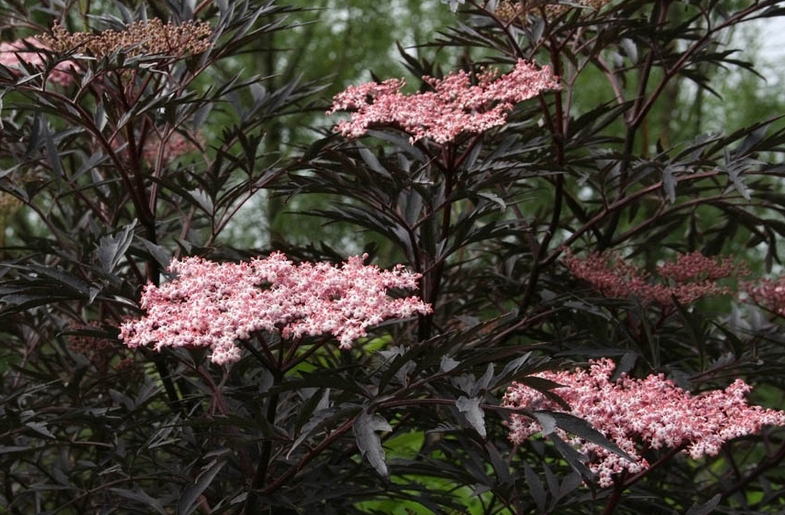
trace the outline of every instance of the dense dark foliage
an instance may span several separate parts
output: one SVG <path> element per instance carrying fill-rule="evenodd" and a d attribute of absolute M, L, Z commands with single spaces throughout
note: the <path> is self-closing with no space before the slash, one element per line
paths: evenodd
<path fill-rule="evenodd" d="M 155 51 L 120 45 L 96 56 L 81 48 L 36 51 L 41 65 L 0 66 L 0 225 L 4 230 L 0 282 L 0 513 L 308 513 L 669 513 L 781 513 L 785 506 L 785 431 L 777 426 L 728 442 L 719 455 L 695 461 L 673 449 L 641 449 L 652 466 L 644 475 L 618 477 L 611 488 L 599 488 L 582 455 L 554 434 L 512 445 L 501 400 L 511 381 L 522 382 L 558 402 L 553 383 L 532 374 L 586 365 L 590 359 L 613 358 L 618 372 L 642 378 L 659 372 L 693 393 L 725 387 L 739 376 L 755 387 L 752 402 L 779 409 L 785 392 L 782 313 L 745 303 L 739 279 L 752 281 L 779 268 L 778 244 L 785 233 L 782 154 L 785 133 L 777 113 L 749 127 L 689 136 L 653 121 L 674 80 L 686 80 L 711 95 L 718 67 L 748 67 L 724 43 L 727 31 L 744 22 L 785 14 L 780 1 L 617 0 L 601 3 L 448 2 L 459 8 L 451 27 L 421 43 L 420 58 L 400 52 L 416 90 L 429 91 L 421 76 L 445 76 L 444 64 L 453 56 L 474 81 L 485 65 L 509 71 L 520 58 L 552 67 L 563 87 L 517 105 L 504 126 L 439 144 L 382 124 L 354 141 L 324 129 L 344 115 L 322 116 L 330 101 L 320 95 L 330 77 L 256 77 L 248 53 L 284 51 L 258 45 L 280 31 L 302 32 L 301 11 L 281 1 L 43 2 L 0 0 L 0 35 L 5 43 L 51 31 L 56 20 L 70 32 L 116 30 L 153 17 L 178 25 L 198 19 L 212 27 L 206 49 Z M 365 251 L 380 267 L 400 263 L 421 274 L 419 295 L 433 306 L 433 315 L 384 322 L 346 351 L 327 337 L 304 337 L 296 347 L 275 332 L 253 334 L 239 363 L 218 367 L 200 348 L 128 349 L 118 337 L 122 321 L 145 313 L 138 305 L 145 284 L 171 281 L 170 260 L 195 255 L 215 261 L 245 260 L 283 250 L 291 260 L 336 262 Z M 638 295 L 606 297 L 563 265 L 567 249 L 576 256 L 611 250 L 646 271 L 692 250 L 746 262 L 752 275 L 723 282 L 723 294 L 688 302 L 650 302 Z M 301 215 L 363 231 L 337 245 L 316 241 L 303 247 L 272 237 L 269 249 L 239 248 L 223 236 L 245 203 L 273 199 L 296 207 L 304 197 L 319 208 L 292 215 L 284 232 L 296 233 Z M 537 419 L 616 451 L 613 443 L 574 416 L 541 412 Z M 280 136 L 292 120 L 314 120 L 309 142 Z M 604 84 L 606 98 L 584 98 L 589 84 Z"/>

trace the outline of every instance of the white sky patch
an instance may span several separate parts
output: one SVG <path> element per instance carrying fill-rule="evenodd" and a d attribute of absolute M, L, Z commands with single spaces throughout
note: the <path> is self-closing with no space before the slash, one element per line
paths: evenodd
<path fill-rule="evenodd" d="M 781 18 L 770 18 L 752 21 L 745 24 L 749 31 L 739 32 L 734 42 L 737 47 L 746 50 L 745 45 L 748 41 L 754 48 L 748 50 L 758 54 L 759 70 L 766 78 L 770 85 L 781 83 L 785 74 L 785 17 Z"/>

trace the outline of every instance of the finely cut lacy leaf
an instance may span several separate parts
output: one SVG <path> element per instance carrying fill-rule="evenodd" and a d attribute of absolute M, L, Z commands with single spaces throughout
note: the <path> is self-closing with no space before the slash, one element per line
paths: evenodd
<path fill-rule="evenodd" d="M 385 459 L 385 453 L 381 444 L 381 439 L 377 432 L 380 431 L 392 431 L 390 424 L 379 414 L 370 414 L 364 410 L 358 417 L 354 425 L 354 431 L 358 448 L 361 453 L 381 476 L 386 477 L 389 475 Z"/>
<path fill-rule="evenodd" d="M 456 406 L 461 413 L 463 413 L 467 420 L 476 431 L 484 438 L 487 436 L 484 419 L 484 413 L 480 406 L 480 398 L 468 398 L 464 396 L 460 396 L 456 402 Z"/>

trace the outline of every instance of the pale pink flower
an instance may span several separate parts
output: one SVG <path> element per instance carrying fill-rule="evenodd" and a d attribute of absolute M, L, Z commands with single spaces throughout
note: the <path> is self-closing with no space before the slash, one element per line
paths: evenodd
<path fill-rule="evenodd" d="M 128 321 L 121 326 L 120 338 L 130 347 L 153 345 L 157 351 L 164 347 L 211 347 L 211 360 L 219 365 L 240 360 L 241 350 L 236 344 L 236 340 L 248 340 L 256 331 L 280 331 L 282 338 L 291 339 L 329 334 L 338 339 L 341 349 L 350 348 L 353 341 L 367 335 L 366 330 L 389 318 L 403 318 L 432 312 L 430 306 L 416 297 L 392 299 L 386 295 L 389 288 L 415 290 L 420 275 L 406 271 L 401 264 L 388 272 L 362 262 L 367 256 L 350 258 L 340 267 L 325 263 L 302 263 L 295 266 L 284 254 L 276 252 L 267 258 L 238 263 L 218 263 L 194 257 L 173 261 L 168 269 L 179 276 L 160 287 L 149 284 L 145 287 L 140 304 L 147 313 L 142 319 Z"/>
<path fill-rule="evenodd" d="M 785 425 L 785 412 L 748 405 L 744 395 L 752 389 L 739 378 L 724 390 L 716 390 L 695 395 L 681 389 L 661 374 L 649 376 L 642 380 L 631 378 L 624 374 L 616 381 L 609 380 L 616 365 L 609 358 L 592 361 L 589 370 L 542 372 L 535 376 L 563 385 L 552 390 L 570 406 L 570 414 L 585 420 L 635 460 L 631 462 L 601 447 L 558 429 L 556 433 L 590 457 L 589 468 L 598 475 L 599 484 L 604 487 L 612 485 L 614 475 L 625 470 L 633 474 L 643 471 L 650 465 L 641 454 L 646 449 L 681 448 L 694 459 L 719 453 L 723 443 L 734 438 L 759 432 L 766 425 Z M 525 384 L 513 382 L 503 398 L 502 406 L 535 410 L 565 411 L 561 406 Z M 542 429 L 538 422 L 521 414 L 512 414 L 509 423 L 511 441 L 519 445 Z"/>
<path fill-rule="evenodd" d="M 327 115 L 339 111 L 353 111 L 351 119 L 337 124 L 335 130 L 350 138 L 362 136 L 370 127 L 390 124 L 398 127 L 410 134 L 410 141 L 414 142 L 423 138 L 429 138 L 440 144 L 452 141 L 461 133 L 480 133 L 505 123 L 508 114 L 516 104 L 536 96 L 544 91 L 562 89 L 549 66 L 539 68 L 523 60 L 519 60 L 515 68 L 509 73 L 498 78 L 495 69 L 480 74 L 477 85 L 471 85 L 470 76 L 464 71 L 451 74 L 442 79 L 424 76 L 423 80 L 431 86 L 433 91 L 406 95 L 400 91 L 406 83 L 403 79 L 389 79 L 380 84 L 370 83 L 349 87 L 334 97 L 332 106 Z"/>
<path fill-rule="evenodd" d="M 30 47 L 45 51 L 50 49 L 35 38 L 29 38 L 12 42 L 0 42 L 0 64 L 16 72 L 23 72 L 25 69 L 21 63 L 24 62 L 31 66 L 43 69 L 46 57 L 44 53 L 29 49 Z M 66 86 L 74 82 L 74 78 L 68 71 L 76 66 L 73 61 L 64 61 L 57 64 L 52 72 L 48 75 L 48 79 L 61 85 Z"/>
<path fill-rule="evenodd" d="M 749 273 L 744 263 L 734 263 L 733 257 L 719 259 L 704 256 L 698 252 L 677 255 L 676 260 L 656 267 L 662 282 L 654 282 L 648 273 L 624 260 L 620 255 L 611 252 L 590 254 L 582 258 L 577 257 L 567 251 L 564 263 L 574 276 L 589 283 L 604 296 L 611 298 L 626 298 L 637 297 L 644 303 L 654 303 L 664 306 L 672 306 L 674 297 L 682 304 L 692 303 L 705 296 L 729 295 L 732 291 L 727 287 L 717 284 L 717 280 L 733 276 L 742 276 Z"/>

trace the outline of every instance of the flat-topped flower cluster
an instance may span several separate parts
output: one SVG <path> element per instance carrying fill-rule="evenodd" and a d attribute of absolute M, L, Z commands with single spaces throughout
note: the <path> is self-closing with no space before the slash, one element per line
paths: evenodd
<path fill-rule="evenodd" d="M 648 273 L 623 259 L 620 255 L 611 252 L 590 254 L 582 258 L 572 255 L 568 251 L 564 263 L 574 276 L 589 283 L 603 295 L 607 297 L 618 298 L 638 297 L 643 303 L 654 303 L 665 306 L 672 305 L 674 297 L 680 304 L 688 304 L 706 296 L 728 295 L 732 293 L 730 289 L 717 283 L 719 279 L 748 275 L 749 271 L 744 263 L 735 263 L 733 257 L 718 259 L 704 256 L 699 252 L 677 255 L 676 260 L 657 266 L 657 272 L 662 282 L 652 282 Z"/>
<path fill-rule="evenodd" d="M 780 316 L 785 317 L 785 274 L 775 279 L 762 279 L 757 284 L 749 283 L 744 285 L 747 293 L 753 302 L 775 313 Z"/>
<path fill-rule="evenodd" d="M 498 5 L 494 13 L 496 17 L 506 22 L 519 21 L 524 24 L 532 17 L 539 17 L 544 16 L 550 19 L 556 18 L 569 11 L 574 9 L 578 9 L 581 15 L 594 13 L 610 2 L 610 0 L 574 0 L 567 4 L 561 3 L 555 0 L 551 3 L 544 3 L 537 0 L 533 1 L 529 0 L 502 0 Z"/>
<path fill-rule="evenodd" d="M 156 17 L 148 20 L 131 23 L 122 30 L 106 30 L 98 33 L 84 32 L 70 32 L 61 25 L 55 24 L 50 35 L 38 36 L 42 43 L 56 52 L 62 53 L 73 52 L 90 55 L 99 59 L 117 51 L 122 51 L 130 55 L 161 55 L 177 57 L 201 53 L 209 49 L 211 43 L 209 39 L 212 33 L 212 28 L 208 23 L 197 20 L 176 25 L 171 22 L 165 23 Z"/>
<path fill-rule="evenodd" d="M 130 347 L 153 345 L 156 351 L 164 347 L 209 347 L 212 351 L 211 360 L 219 365 L 240 360 L 241 350 L 236 344 L 236 340 L 248 340 L 256 331 L 280 331 L 283 339 L 296 339 L 306 336 L 331 335 L 339 340 L 341 348 L 349 348 L 354 340 L 366 335 L 366 329 L 390 318 L 404 318 L 419 314 L 429 314 L 432 308 L 417 297 L 391 298 L 386 294 L 389 289 L 416 290 L 419 275 L 405 270 L 401 264 L 390 270 L 382 270 L 375 266 L 362 264 L 367 255 L 350 258 L 340 267 L 325 263 L 291 263 L 284 254 L 277 252 L 266 258 L 237 263 L 218 263 L 196 257 L 174 260 L 169 267 L 170 272 L 178 274 L 175 279 L 159 287 L 149 284 L 145 287 L 140 305 L 148 313 L 142 318 L 125 322 L 121 327 L 120 338 Z"/>
<path fill-rule="evenodd" d="M 724 390 L 716 390 L 692 396 L 659 373 L 641 380 L 622 375 L 617 381 L 610 381 L 615 365 L 612 360 L 606 358 L 591 362 L 589 370 L 543 372 L 535 375 L 563 386 L 552 390 L 570 406 L 570 414 L 585 420 L 637 461 L 632 462 L 597 445 L 557 429 L 557 434 L 590 456 L 589 468 L 598 475 L 600 485 L 606 487 L 613 483 L 613 476 L 624 471 L 634 474 L 650 467 L 641 452 L 649 449 L 682 448 L 694 459 L 718 454 L 724 442 L 734 438 L 755 433 L 767 425 L 785 425 L 785 412 L 748 405 L 744 396 L 752 388 L 739 378 Z M 564 411 L 560 405 L 522 383 L 513 382 L 505 394 L 502 405 L 507 407 L 540 410 Z M 509 424 L 511 441 L 519 445 L 542 429 L 538 422 L 521 414 L 512 414 Z"/>
<path fill-rule="evenodd" d="M 17 75 L 24 71 L 26 67 L 43 68 L 48 54 L 67 54 L 72 53 L 88 55 L 100 59 L 114 52 L 122 51 L 129 55 L 158 56 L 177 59 L 201 53 L 209 49 L 211 45 L 212 28 L 208 23 L 197 20 L 176 25 L 170 22 L 165 23 L 156 17 L 148 20 L 131 23 L 121 30 L 107 30 L 95 33 L 89 32 L 70 32 L 56 22 L 50 34 L 43 34 L 10 42 L 0 42 L 0 64 L 10 69 Z M 65 60 L 56 64 L 47 78 L 53 82 L 65 86 L 75 83 L 73 71 L 79 69 L 77 62 L 72 60 Z"/>
<path fill-rule="evenodd" d="M 511 72 L 500 77 L 497 70 L 491 69 L 485 71 L 477 77 L 477 84 L 472 84 L 469 74 L 462 70 L 440 79 L 424 76 L 423 80 L 432 87 L 432 91 L 406 95 L 400 91 L 405 85 L 405 79 L 389 79 L 381 83 L 368 83 L 357 86 L 351 86 L 334 97 L 332 107 L 326 114 L 332 114 L 337 111 L 353 111 L 350 120 L 339 123 L 334 129 L 350 138 L 358 138 L 375 126 L 394 125 L 408 133 L 412 142 L 428 137 L 439 144 L 452 141 L 461 133 L 481 133 L 491 128 L 505 124 L 508 114 L 516 104 L 532 98 L 545 91 L 560 90 L 560 86 L 550 67 L 545 65 L 541 69 L 523 60 L 519 60 Z"/>

